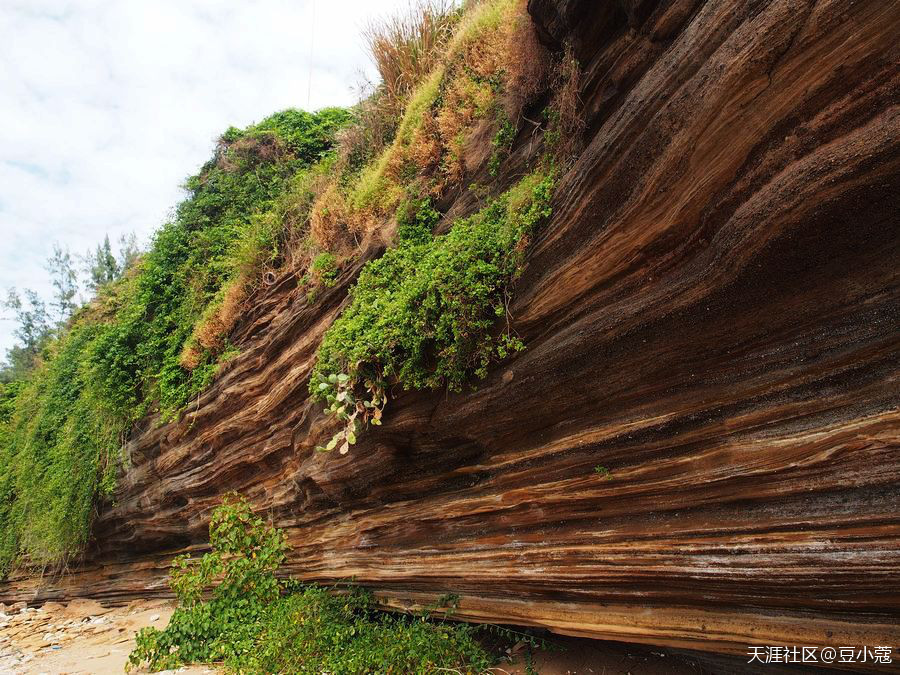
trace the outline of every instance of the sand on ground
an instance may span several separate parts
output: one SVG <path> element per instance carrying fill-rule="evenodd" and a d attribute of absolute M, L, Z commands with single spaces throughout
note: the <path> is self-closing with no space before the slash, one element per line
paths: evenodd
<path fill-rule="evenodd" d="M 163 600 L 136 600 L 125 606 L 106 607 L 93 600 L 76 599 L 64 604 L 49 602 L 37 607 L 22 607 L 22 603 L 8 607 L 0 604 L 0 674 L 97 675 L 122 675 L 134 643 L 136 633 L 145 626 L 165 627 L 173 610 L 172 602 Z M 558 650 L 535 653 L 531 659 L 536 671 L 542 675 L 696 675 L 704 670 L 689 660 L 633 645 L 552 636 L 548 639 Z M 510 649 L 511 662 L 501 663 L 491 671 L 496 674 L 526 675 L 526 647 L 520 643 Z M 163 673 L 212 674 L 219 672 L 214 666 L 191 666 Z"/>
<path fill-rule="evenodd" d="M 134 644 L 135 635 L 142 628 L 148 626 L 165 627 L 173 610 L 172 603 L 162 600 L 137 600 L 125 606 L 106 607 L 93 600 L 76 599 L 66 604 L 51 602 L 35 607 L 23 607 L 16 605 L 0 608 L 0 674 L 97 675 L 122 674 Z M 213 669 L 202 667 L 190 667 L 176 671 L 182 673 L 216 673 Z"/>

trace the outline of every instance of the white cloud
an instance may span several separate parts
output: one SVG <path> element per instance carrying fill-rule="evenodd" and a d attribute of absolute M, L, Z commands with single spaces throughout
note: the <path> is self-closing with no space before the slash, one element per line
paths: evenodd
<path fill-rule="evenodd" d="M 49 296 L 44 264 L 55 241 L 80 254 L 109 234 L 112 239 L 131 231 L 146 241 L 181 197 L 179 184 L 208 158 L 216 137 L 230 125 L 242 127 L 288 106 L 312 109 L 353 103 L 360 75 L 375 79 L 359 34 L 369 20 L 408 6 L 404 0 L 83 0 L 0 0 L 0 199 L 0 292 L 11 286 L 31 287 Z M 0 356 L 13 344 L 11 320 L 0 321 Z"/>

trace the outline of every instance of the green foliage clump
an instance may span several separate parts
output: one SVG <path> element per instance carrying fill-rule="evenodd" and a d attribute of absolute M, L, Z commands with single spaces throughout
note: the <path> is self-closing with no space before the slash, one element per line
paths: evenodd
<path fill-rule="evenodd" d="M 337 595 L 321 587 L 280 580 L 275 573 L 285 558 L 285 535 L 252 514 L 248 502 L 230 495 L 214 513 L 210 527 L 211 551 L 198 561 L 183 556 L 176 560 L 170 583 L 180 603 L 165 629 L 145 628 L 138 634 L 135 649 L 129 657 L 129 668 L 147 664 L 152 670 L 176 668 L 187 663 L 223 661 L 229 671 L 239 673 L 362 673 L 366 672 L 433 673 L 449 667 L 480 673 L 491 665 L 491 658 L 475 639 L 475 627 L 431 622 L 421 617 L 391 616 L 376 610 L 371 595 L 360 590 Z"/>
<path fill-rule="evenodd" d="M 407 203 L 404 208 L 398 209 L 398 221 L 397 240 L 402 244 L 426 244 L 431 241 L 433 229 L 440 219 L 440 214 L 432 205 L 430 197 L 417 200 L 413 200 Z"/>
<path fill-rule="evenodd" d="M 329 252 L 322 252 L 315 257 L 310 266 L 310 271 L 324 286 L 328 287 L 333 286 L 336 280 L 338 270 L 336 257 Z"/>
<path fill-rule="evenodd" d="M 282 144 L 298 159 L 308 165 L 315 163 L 330 151 L 334 143 L 335 132 L 349 122 L 351 115 L 349 111 L 343 108 L 332 107 L 323 109 L 315 113 L 292 108 L 271 115 L 262 121 L 243 130 L 231 126 L 221 138 L 226 145 L 249 138 L 256 140 L 275 139 Z"/>
<path fill-rule="evenodd" d="M 112 495 L 123 440 L 134 421 L 158 410 L 166 420 L 176 417 L 192 397 L 209 385 L 223 359 L 233 353 L 218 324 L 204 329 L 203 323 L 222 305 L 226 288 L 251 267 L 276 255 L 281 228 L 279 217 L 266 215 L 303 186 L 298 176 L 315 170 L 332 149 L 336 132 L 350 117 L 343 109 L 327 109 L 314 114 L 295 110 L 280 112 L 244 130 L 230 129 L 224 134 L 212 159 L 186 182 L 187 198 L 179 205 L 173 219 L 158 231 L 148 252 L 130 266 L 115 264 L 106 241 L 97 254 L 96 299 L 73 314 L 55 336 L 45 337 L 46 329 L 30 331 L 39 336 L 26 343 L 34 363 L 0 431 L 0 577 L 6 574 L 15 560 L 34 565 L 60 564 L 85 546 L 96 501 Z M 15 308 L 27 327 L 43 325 L 36 309 L 27 310 L 17 298 Z"/>
<path fill-rule="evenodd" d="M 505 158 L 508 154 L 516 137 L 517 129 L 513 122 L 504 117 L 501 122 L 498 130 L 492 140 L 492 146 L 493 150 L 488 163 L 488 171 L 491 176 L 496 177 L 499 172 L 500 166 Z"/>
<path fill-rule="evenodd" d="M 98 323 L 76 327 L 55 346 L 56 350 L 45 366 L 37 370 L 29 382 L 19 386 L 12 411 L 5 411 L 6 423 L 0 423 L 0 550 L 0 570 L 7 571 L 18 553 L 23 553 L 34 566 L 62 563 L 86 543 L 95 496 L 110 494 L 114 485 L 122 425 L 99 398 L 101 382 L 96 378 L 96 368 L 100 358 L 97 347 L 107 327 Z"/>
<path fill-rule="evenodd" d="M 246 500 L 227 495 L 222 505 L 215 510 L 209 527 L 211 551 L 198 561 L 186 556 L 179 556 L 174 562 L 170 583 L 179 604 L 164 631 L 151 627 L 141 629 L 136 638 L 136 647 L 129 657 L 129 666 L 138 666 L 146 662 L 152 670 L 176 668 L 187 663 L 217 661 L 238 658 L 254 648 L 254 640 L 262 628 L 263 617 L 270 605 L 279 599 L 284 584 L 274 574 L 284 561 L 287 546 L 285 535 L 254 515 Z M 208 590 L 209 600 L 203 597 Z"/>
<path fill-rule="evenodd" d="M 15 410 L 16 401 L 17 397 L 23 386 L 24 382 L 16 380 L 4 383 L 0 382 L 0 425 L 5 425 L 10 421 Z M 0 434 L 4 427 L 0 426 Z"/>
<path fill-rule="evenodd" d="M 398 382 L 406 389 L 448 388 L 457 392 L 469 376 L 485 377 L 489 364 L 524 346 L 507 332 L 493 331 L 498 319 L 505 316 L 508 290 L 522 264 L 528 239 L 537 223 L 550 214 L 553 172 L 532 174 L 473 216 L 455 222 L 447 234 L 424 238 L 424 227 L 420 225 L 416 236 L 401 237 L 397 246 L 366 265 L 351 293 L 351 303 L 324 336 L 310 383 L 310 392 L 346 425 L 325 449 L 333 449 L 342 438 L 352 444 L 364 421 L 381 419 L 387 382 Z"/>
<path fill-rule="evenodd" d="M 257 251 L 274 248 L 277 231 L 273 224 L 260 217 L 282 193 L 291 188 L 293 176 L 317 162 L 330 148 L 336 130 L 350 117 L 342 109 L 327 109 L 315 114 L 292 110 L 279 113 L 242 132 L 232 129 L 226 132 L 214 158 L 186 183 L 190 197 L 179 206 L 175 219 L 160 230 L 143 262 L 134 311 L 121 327 L 120 344 L 134 345 L 142 363 L 139 371 L 131 373 L 134 381 L 145 383 L 140 399 L 158 402 L 164 415 L 170 418 L 207 385 L 217 367 L 215 350 L 199 345 L 200 361 L 188 370 L 179 358 L 204 310 L 217 299 L 219 292 L 235 275 L 243 261 L 254 256 L 247 248 Z"/>
<path fill-rule="evenodd" d="M 297 593 L 289 596 L 272 607 L 257 638 L 255 649 L 228 663 L 232 670 L 244 673 L 413 673 L 460 672 L 481 673 L 492 665 L 493 660 L 475 638 L 476 628 L 467 625 L 431 622 L 422 617 L 394 616 L 375 610 L 371 595 L 357 590 L 346 595 L 336 595 L 321 587 L 307 586 Z"/>

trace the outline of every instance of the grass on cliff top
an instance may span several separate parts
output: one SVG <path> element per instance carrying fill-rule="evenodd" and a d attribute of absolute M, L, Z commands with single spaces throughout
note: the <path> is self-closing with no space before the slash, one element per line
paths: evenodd
<path fill-rule="evenodd" d="M 323 242 L 357 242 L 394 219 L 408 201 L 429 198 L 436 202 L 453 190 L 463 189 L 467 170 L 465 146 L 480 125 L 518 129 L 523 109 L 547 86 L 551 57 L 537 40 L 524 0 L 489 0 L 468 5 L 453 23 L 453 31 L 440 53 L 428 60 L 434 66 L 428 73 L 416 70 L 407 76 L 416 85 L 408 87 L 402 115 L 384 126 L 396 129 L 384 147 L 370 142 L 374 135 L 359 126 L 374 123 L 371 115 L 357 121 L 343 137 L 339 153 L 343 161 L 335 168 L 340 178 L 316 200 L 312 213 L 313 232 Z"/>
<path fill-rule="evenodd" d="M 327 109 L 315 114 L 294 110 L 280 112 L 246 129 L 227 129 L 212 159 L 186 181 L 187 198 L 179 205 L 174 218 L 157 232 L 151 247 L 130 275 L 101 289 L 98 298 L 75 314 L 60 338 L 50 343 L 28 380 L 0 391 L 0 574 L 5 574 L 16 559 L 34 566 L 61 566 L 86 545 L 96 499 L 112 495 L 123 442 L 133 422 L 156 410 L 171 419 L 210 382 L 227 350 L 225 307 L 233 319 L 240 309 L 238 301 L 226 306 L 228 287 L 246 291 L 267 260 L 276 257 L 283 228 L 265 217 L 286 194 L 302 191 L 302 176 L 331 151 L 336 132 L 350 117 L 344 109 Z"/>

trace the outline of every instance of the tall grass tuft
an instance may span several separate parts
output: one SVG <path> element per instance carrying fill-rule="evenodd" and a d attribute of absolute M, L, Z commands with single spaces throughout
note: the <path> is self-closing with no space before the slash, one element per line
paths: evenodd
<path fill-rule="evenodd" d="M 460 11 L 453 0 L 413 0 L 407 11 L 382 19 L 371 22 L 363 32 L 373 60 L 381 76 L 384 95 L 382 103 L 392 117 L 399 117 L 412 91 L 433 69 L 453 34 L 453 29 L 460 16 Z"/>

